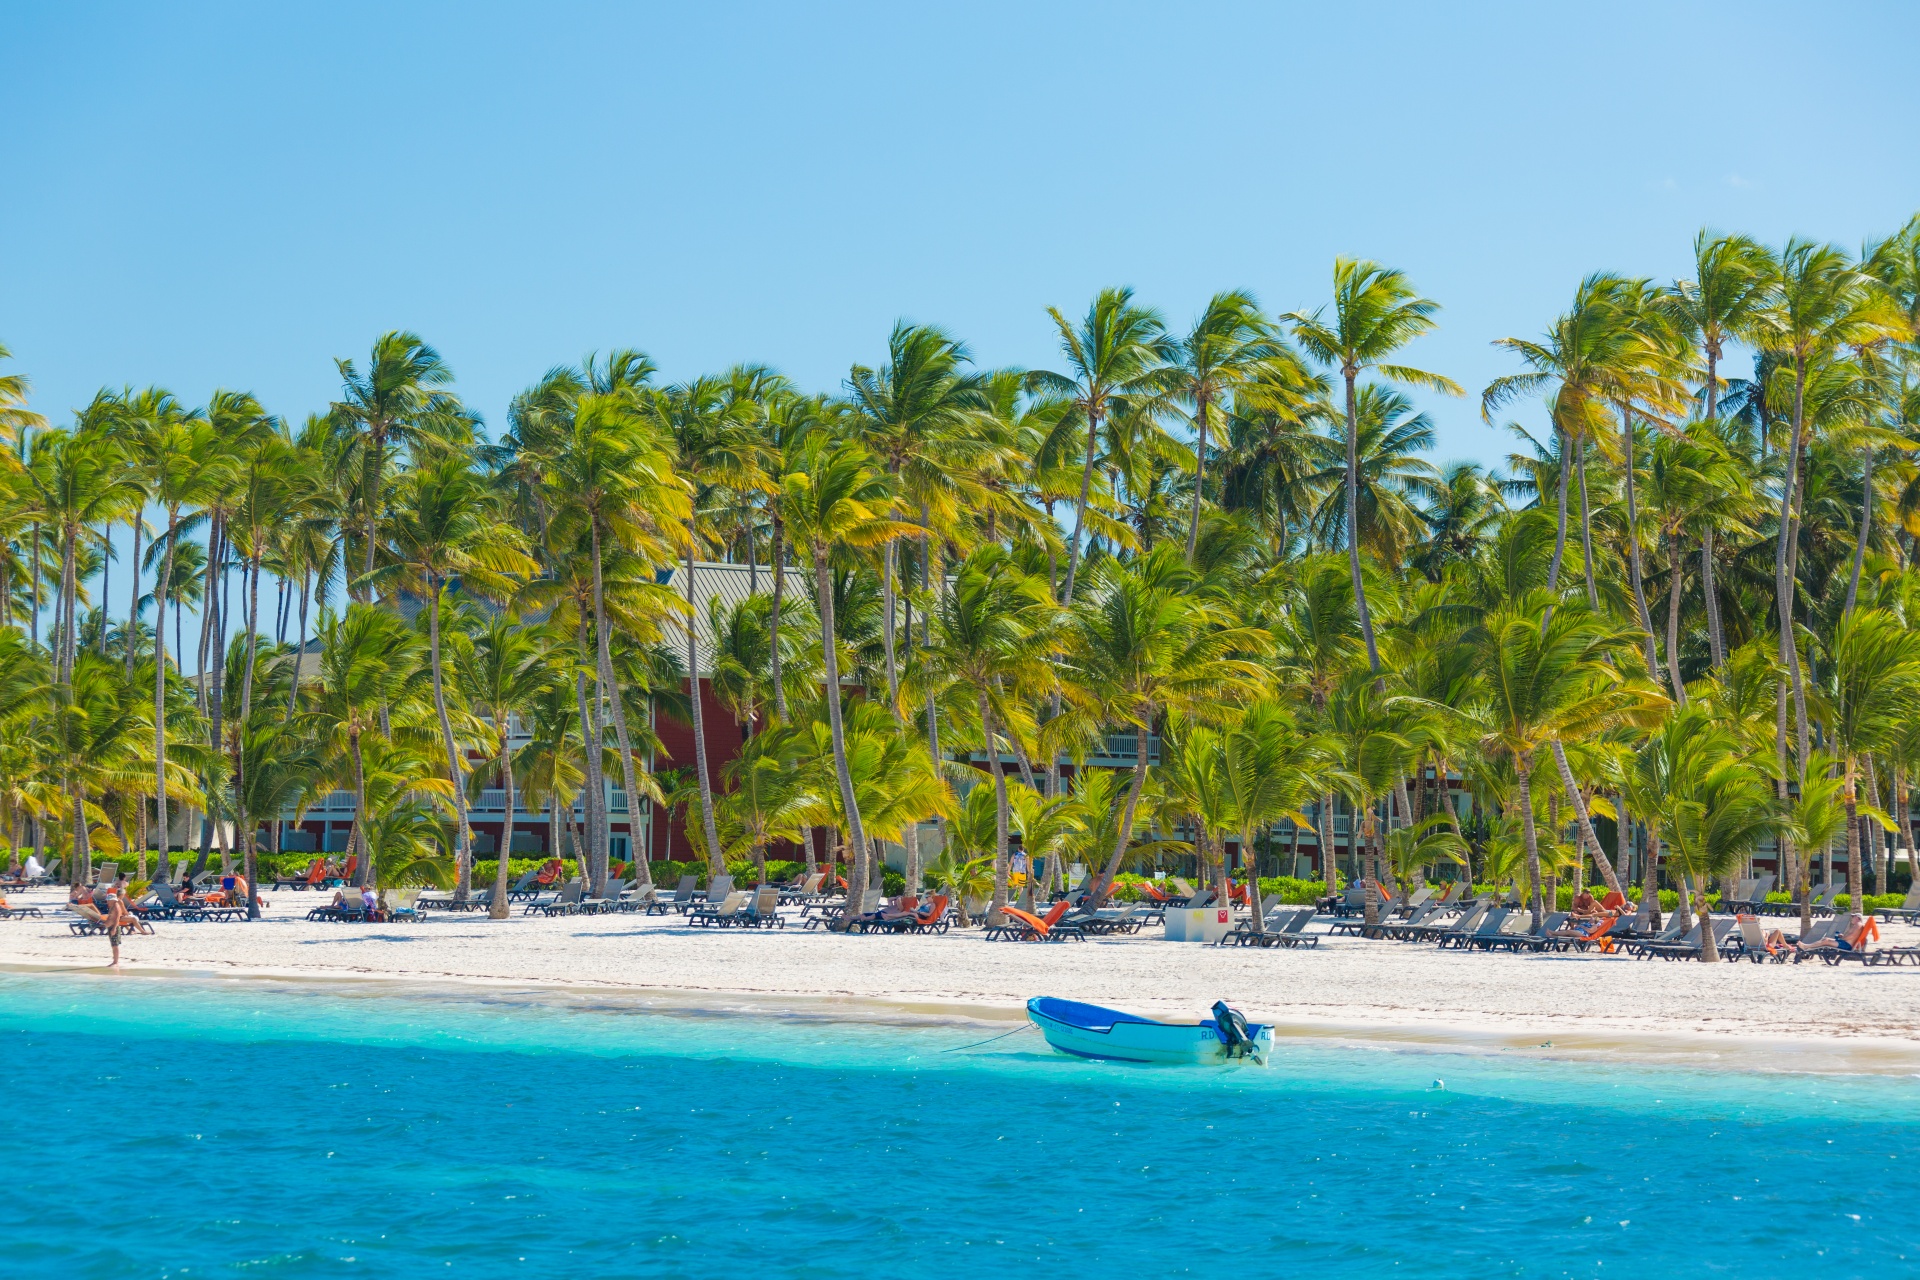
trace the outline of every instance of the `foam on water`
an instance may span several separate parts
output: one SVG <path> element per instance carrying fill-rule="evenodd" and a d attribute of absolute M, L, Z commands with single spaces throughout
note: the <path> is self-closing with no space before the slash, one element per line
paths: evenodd
<path fill-rule="evenodd" d="M 1162 1275 L 1252 1265 L 1260 1275 L 1322 1265 L 1350 1272 L 1455 1276 L 1818 1269 L 1825 1275 L 1914 1275 L 1920 1253 L 1902 1191 L 1920 1131 L 1920 1091 L 1910 1079 L 1745 1073 L 1282 1042 L 1269 1069 L 1156 1071 L 1053 1056 L 1032 1032 L 981 1043 L 1007 1027 L 854 1024 L 801 1016 L 710 1017 L 561 994 L 446 995 L 252 981 L 123 980 L 48 974 L 0 977 L 0 1064 L 19 1104 L 0 1140 L 14 1205 L 34 1207 L 12 1227 L 0 1275 L 281 1275 L 704 1275 L 746 1267 L 768 1275 L 933 1275 L 1007 1265 L 1131 1267 Z"/>

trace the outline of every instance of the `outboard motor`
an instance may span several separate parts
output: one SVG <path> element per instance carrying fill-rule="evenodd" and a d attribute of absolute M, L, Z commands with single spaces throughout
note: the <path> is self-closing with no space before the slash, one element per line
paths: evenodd
<path fill-rule="evenodd" d="M 1223 1001 L 1217 1001 L 1212 1008 L 1214 1023 L 1225 1046 L 1227 1058 L 1252 1057 L 1255 1051 L 1255 1044 L 1250 1034 L 1248 1024 L 1243 1015 L 1227 1006 Z"/>

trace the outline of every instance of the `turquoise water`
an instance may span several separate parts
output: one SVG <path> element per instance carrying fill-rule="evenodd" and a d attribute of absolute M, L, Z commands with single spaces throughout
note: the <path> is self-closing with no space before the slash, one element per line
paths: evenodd
<path fill-rule="evenodd" d="M 955 1053 L 992 1031 L 636 1012 L 587 1002 L 356 993 L 291 984 L 0 975 L 0 1064 L 13 1104 L 0 1138 L 9 1220 L 0 1235 L 0 1277 L 322 1276 L 970 1276 L 997 1268 L 1131 1274 L 1494 1276 L 1733 1275 L 1903 1276 L 1920 1274 L 1920 1080 L 1716 1073 L 1282 1043 L 1271 1068 L 1215 1072 L 1123 1067 L 1053 1057 L 1031 1032 Z"/>

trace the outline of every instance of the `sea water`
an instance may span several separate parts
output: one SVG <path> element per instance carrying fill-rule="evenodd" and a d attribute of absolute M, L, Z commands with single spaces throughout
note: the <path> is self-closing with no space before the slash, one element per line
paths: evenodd
<path fill-rule="evenodd" d="M 1036 1035 L 989 1026 L 877 1025 L 801 1017 L 700 1017 L 551 994 L 464 995 L 285 983 L 36 974 L 0 976 L 0 1065 L 9 1103 L 0 1133 L 0 1277 L 330 1276 L 489 1277 L 727 1276 L 1236 1275 L 1901 1277 L 1920 1274 L 1920 1082 L 1905 1079 L 1689 1070 L 1282 1042 L 1267 1069 L 1134 1068 L 1052 1056 Z"/>

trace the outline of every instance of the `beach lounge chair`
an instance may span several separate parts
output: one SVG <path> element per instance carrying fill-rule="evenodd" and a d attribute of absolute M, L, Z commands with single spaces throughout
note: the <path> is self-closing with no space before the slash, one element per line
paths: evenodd
<path fill-rule="evenodd" d="M 1531 911 L 1516 910 L 1511 912 L 1502 928 L 1491 934 L 1473 936 L 1467 940 L 1467 949 L 1488 951 L 1503 950 L 1514 952 L 1525 950 L 1537 951 L 1544 949 L 1553 942 L 1550 934 L 1564 925 L 1570 914 L 1566 912 L 1555 912 L 1543 918 L 1541 932 L 1537 934 L 1531 930 Z"/>
<path fill-rule="evenodd" d="M 272 882 L 272 888 L 279 889 L 303 890 L 317 886 L 325 878 L 326 865 L 325 858 L 316 858 L 311 860 L 309 866 L 305 871 L 278 877 Z"/>
<path fill-rule="evenodd" d="M 1061 921 L 1069 904 L 1064 900 L 1055 904 L 1046 917 L 1038 917 L 1014 907 L 1003 908 L 1007 922 L 987 929 L 989 941 L 997 936 L 1002 940 L 1051 942 L 1068 941 L 1085 941 L 1085 932 L 1076 926 L 1066 924 Z"/>
<path fill-rule="evenodd" d="M 1882 963 L 1884 948 L 1869 948 L 1868 943 L 1879 939 L 1878 923 L 1870 916 L 1864 918 L 1857 929 L 1836 935 L 1839 939 L 1837 946 L 1803 953 L 1800 959 L 1809 954 L 1815 954 L 1829 965 L 1838 966 L 1847 961 L 1857 961 L 1869 965 Z"/>
<path fill-rule="evenodd" d="M 1316 947 L 1322 934 L 1308 934 L 1303 931 L 1315 916 L 1315 909 L 1310 906 L 1287 908 L 1266 918 L 1264 931 L 1229 934 L 1220 941 L 1222 945 L 1230 942 L 1236 945 L 1267 948 L 1277 946 L 1291 948 L 1299 946 Z"/>
<path fill-rule="evenodd" d="M 1403 920 L 1384 919 L 1370 928 L 1363 926 L 1359 931 L 1362 936 L 1374 939 L 1397 939 L 1410 930 L 1422 929 L 1436 920 L 1444 909 L 1440 902 L 1428 901 L 1419 905 Z"/>
<path fill-rule="evenodd" d="M 422 891 L 417 887 L 381 892 L 380 899 L 384 916 L 390 922 L 422 920 L 424 916 L 417 906 Z"/>
<path fill-rule="evenodd" d="M 1638 956 L 1648 946 L 1673 944 L 1682 941 L 1682 936 L 1686 931 L 1682 924 L 1684 918 L 1676 912 L 1669 916 L 1666 926 L 1657 932 L 1644 936 L 1638 936 L 1619 942 L 1620 947 L 1626 954 Z"/>
<path fill-rule="evenodd" d="M 785 923 L 779 912 L 780 892 L 776 886 L 762 884 L 755 889 L 750 899 L 736 915 L 734 923 L 747 928 L 783 928 Z"/>
<path fill-rule="evenodd" d="M 727 927 L 734 923 L 734 918 L 746 903 L 748 895 L 745 891 L 729 891 L 724 898 L 715 903 L 702 905 L 687 914 L 687 925 L 700 927 Z"/>
<path fill-rule="evenodd" d="M 524 909 L 523 914 L 532 914 L 536 911 L 545 916 L 577 914 L 581 909 L 584 890 L 584 880 L 580 877 L 574 877 L 567 882 L 557 894 L 549 898 L 532 902 Z"/>
<path fill-rule="evenodd" d="M 1643 943 L 1636 950 L 1636 954 L 1643 959 L 1660 958 L 1668 960 L 1697 959 L 1703 950 L 1702 938 L 1704 930 L 1711 929 L 1717 949 L 1721 947 L 1738 922 L 1731 919 L 1714 920 L 1709 914 L 1696 917 L 1695 922 L 1682 938 L 1675 941 Z"/>
<path fill-rule="evenodd" d="M 808 929 L 822 928 L 833 929 L 844 913 L 850 910 L 855 918 L 877 912 L 884 901 L 883 889 L 871 887 L 856 900 L 838 899 L 807 903 L 803 909 L 803 926 Z"/>
<path fill-rule="evenodd" d="M 656 894 L 653 900 L 644 907 L 645 913 L 651 915 L 661 915 L 671 913 L 682 913 L 694 905 L 693 895 L 695 891 L 696 877 L 692 875 L 683 875 L 679 880 L 673 893 L 666 897 Z"/>
<path fill-rule="evenodd" d="M 708 887 L 704 891 L 695 890 L 694 899 L 696 903 L 703 902 L 710 904 L 717 904 L 727 898 L 734 890 L 734 880 L 731 875 L 723 874 L 712 878 Z"/>
<path fill-rule="evenodd" d="M 884 904 L 875 910 L 862 914 L 848 922 L 847 933 L 865 933 L 874 927 L 908 916 L 917 908 L 919 900 L 917 895 L 903 894 L 891 904 Z"/>
<path fill-rule="evenodd" d="M 1769 943 L 1757 917 L 1751 914 L 1743 914 L 1735 918 L 1739 937 L 1731 954 L 1745 958 L 1753 963 L 1784 963 L 1791 959 L 1793 954 L 1792 945 L 1784 942 Z"/>
<path fill-rule="evenodd" d="M 1179 906 L 1200 905 L 1193 902 L 1197 892 L 1183 877 L 1173 876 L 1166 881 L 1172 889 L 1169 905 Z"/>
<path fill-rule="evenodd" d="M 31 918 L 39 918 L 42 914 L 40 907 L 28 905 L 10 905 L 0 898 L 0 920 Z"/>
<path fill-rule="evenodd" d="M 945 933 L 951 924 L 950 898 L 943 894 L 935 894 L 917 907 L 913 913 L 892 922 L 887 927 L 893 932 L 936 932 Z"/>
<path fill-rule="evenodd" d="M 1616 945 L 1616 934 L 1623 935 L 1631 931 L 1632 922 L 1630 917 L 1608 917 L 1592 922 L 1574 922 L 1570 919 L 1566 924 L 1551 933 L 1552 949 L 1560 951 L 1577 950 L 1584 953 L 1589 947 L 1597 947 L 1602 954 L 1612 954 Z"/>
<path fill-rule="evenodd" d="M 780 898 L 783 903 L 802 903 L 818 895 L 826 879 L 825 872 L 817 872 L 806 876 L 794 884 L 779 889 Z"/>
<path fill-rule="evenodd" d="M 1764 874 L 1747 883 L 1745 892 L 1737 892 L 1731 898 L 1723 899 L 1722 909 L 1731 913 L 1756 913 L 1765 902 L 1767 894 L 1772 891 L 1777 878 L 1770 874 Z"/>
<path fill-rule="evenodd" d="M 1899 907 L 1889 908 L 1876 908 L 1871 912 L 1877 919 L 1886 921 L 1899 920 L 1909 923 L 1920 922 L 1920 882 L 1917 882 L 1906 894 Z"/>
<path fill-rule="evenodd" d="M 1439 949 L 1465 949 L 1472 938 L 1490 937 L 1499 933 L 1513 912 L 1511 908 L 1502 906 L 1491 908 L 1482 913 L 1476 924 L 1470 927 L 1464 921 L 1460 927 L 1442 932 L 1436 939 Z"/>

